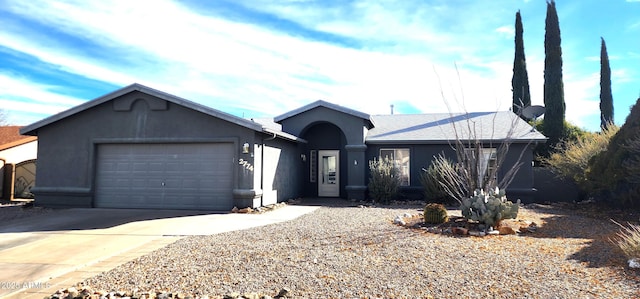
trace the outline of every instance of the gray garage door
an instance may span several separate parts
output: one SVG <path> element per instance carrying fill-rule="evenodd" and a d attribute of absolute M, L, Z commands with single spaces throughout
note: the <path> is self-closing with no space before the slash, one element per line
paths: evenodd
<path fill-rule="evenodd" d="M 232 194 L 233 182 L 233 143 L 194 143 L 192 144 L 107 144 L 99 145 L 97 151 L 95 206 L 108 208 L 189 209 L 214 210 L 230 210 L 233 206 Z"/>

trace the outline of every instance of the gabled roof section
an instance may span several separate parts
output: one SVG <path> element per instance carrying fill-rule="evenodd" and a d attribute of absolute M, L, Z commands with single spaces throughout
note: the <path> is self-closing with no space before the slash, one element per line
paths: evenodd
<path fill-rule="evenodd" d="M 137 83 L 135 83 L 100 97 L 49 117 L 24 127 L 20 130 L 20 134 L 37 136 L 37 130 L 40 128 L 91 108 L 132 92 L 137 91 L 162 99 L 175 104 L 180 105 L 241 126 L 258 131 L 263 131 L 261 125 L 251 121 L 202 105 L 196 103 Z"/>
<path fill-rule="evenodd" d="M 498 142 L 509 140 L 514 143 L 541 142 L 546 141 L 546 137 L 516 115 L 509 111 L 494 112 L 452 113 L 378 115 L 372 116 L 377 126 L 369 131 L 365 143 L 389 144 L 414 143 L 442 144 L 456 139 L 456 135 L 461 140 L 478 140 L 484 142 Z"/>
<path fill-rule="evenodd" d="M 37 137 L 33 136 L 26 136 L 20 134 L 20 130 L 21 126 L 0 126 L 0 151 L 3 150 L 18 146 L 37 140 Z"/>
<path fill-rule="evenodd" d="M 321 100 L 319 100 L 299 108 L 278 116 L 274 117 L 274 122 L 279 123 L 284 120 L 318 107 L 323 107 L 360 118 L 368 122 L 369 128 L 374 127 L 374 123 L 370 115 L 365 113 L 348 108 Z"/>

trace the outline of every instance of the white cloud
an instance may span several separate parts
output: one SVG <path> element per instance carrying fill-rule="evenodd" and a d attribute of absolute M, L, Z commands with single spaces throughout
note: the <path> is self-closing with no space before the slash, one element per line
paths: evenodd
<path fill-rule="evenodd" d="M 501 34 L 506 37 L 510 38 L 514 38 L 515 33 L 515 29 L 514 26 L 510 25 L 504 25 L 506 26 L 502 26 L 495 29 L 495 31 Z"/>
<path fill-rule="evenodd" d="M 137 82 L 222 110 L 251 117 L 280 114 L 318 99 L 327 100 L 372 114 L 388 113 L 390 104 L 397 102 L 407 103 L 425 112 L 447 112 L 442 94 L 453 110 L 507 110 L 511 105 L 511 81 L 513 57 L 513 27 L 504 23 L 516 14 L 498 3 L 477 3 L 463 9 L 406 1 L 383 6 L 375 2 L 357 1 L 350 7 L 318 7 L 304 1 L 296 5 L 272 1 L 246 2 L 246 6 L 296 23 L 305 28 L 360 41 L 363 46 L 359 49 L 304 38 L 256 24 L 242 23 L 195 12 L 177 2 L 165 1 L 78 1 L 56 2 L 35 0 L 7 2 L 13 13 L 65 32 L 70 35 L 96 44 L 100 51 L 113 55 L 113 60 L 96 57 L 51 36 L 44 36 L 9 26 L 0 33 L 0 45 L 25 53 L 74 74 L 122 86 Z M 566 97 L 570 120 L 581 122 L 592 114 L 592 79 L 566 76 Z M 542 104 L 543 62 L 540 48 L 531 44 L 526 56 L 533 104 Z M 30 108 L 39 111 L 56 111 L 57 107 L 44 105 Z M 480 13 L 480 9 L 492 11 L 490 15 Z M 37 87 L 51 93 L 50 87 Z"/>
<path fill-rule="evenodd" d="M 23 125 L 36 121 L 52 114 L 60 112 L 80 104 L 85 100 L 62 95 L 60 94 L 57 86 L 48 85 L 36 83 L 20 77 L 14 74 L 0 73 L 0 105 L 6 113 L 8 117 L 8 123 Z"/>

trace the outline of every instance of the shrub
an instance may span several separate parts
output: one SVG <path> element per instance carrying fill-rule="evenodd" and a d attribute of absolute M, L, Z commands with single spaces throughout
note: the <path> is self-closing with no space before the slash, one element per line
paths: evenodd
<path fill-rule="evenodd" d="M 437 224 L 444 223 L 448 221 L 448 212 L 445 206 L 441 204 L 435 203 L 430 203 L 425 206 L 423 215 L 425 223 L 430 223 Z"/>
<path fill-rule="evenodd" d="M 592 133 L 577 126 L 566 121 L 565 121 L 560 143 L 558 144 L 569 142 L 574 142 L 589 136 Z M 539 159 L 548 158 L 551 154 L 555 152 L 559 145 L 555 145 L 544 143 L 537 146 L 534 150 L 534 154 Z M 544 134 L 545 133 L 544 126 L 544 119 L 539 120 L 530 122 L 531 125 Z"/>
<path fill-rule="evenodd" d="M 421 183 L 424 189 L 424 196 L 427 201 L 443 203 L 450 201 L 451 198 L 443 185 L 446 181 L 446 173 L 454 171 L 455 173 L 455 165 L 452 161 L 445 159 L 440 160 L 436 157 L 432 162 L 427 169 L 423 169 L 420 178 Z"/>
<path fill-rule="evenodd" d="M 640 202 L 635 195 L 640 194 L 640 184 L 634 183 L 634 163 L 640 155 L 640 150 L 634 150 L 634 140 L 640 136 L 640 97 L 627 117 L 625 122 L 611 139 L 606 150 L 599 153 L 590 161 L 587 176 L 595 190 L 605 197 L 605 199 L 611 199 L 610 204 L 617 206 L 631 207 L 632 206 L 640 206 Z"/>
<path fill-rule="evenodd" d="M 628 226 L 624 226 L 613 220 L 612 221 L 622 229 L 616 233 L 616 238 L 611 241 L 621 249 L 627 258 L 631 259 L 635 259 L 640 258 L 640 225 L 634 225 L 628 222 Z"/>
<path fill-rule="evenodd" d="M 611 125 L 599 133 L 589 133 L 583 134 L 573 139 L 562 140 L 548 158 L 543 158 L 542 163 L 557 175 L 574 180 L 583 191 L 589 191 L 591 187 L 587 176 L 588 172 L 589 161 L 599 153 L 605 151 L 612 137 L 618 132 L 619 128 L 615 125 Z"/>
<path fill-rule="evenodd" d="M 369 189 L 369 193 L 372 198 L 385 204 L 389 203 L 389 201 L 397 196 L 400 183 L 400 175 L 392 160 L 387 157 L 369 161 L 369 166 L 371 173 L 371 177 L 368 185 Z"/>
<path fill-rule="evenodd" d="M 487 194 L 482 190 L 476 190 L 473 197 L 463 199 L 461 205 L 462 215 L 467 219 L 477 221 L 491 227 L 495 227 L 502 219 L 516 219 L 519 209 L 520 200 L 515 204 L 507 200 L 504 189 L 500 190 L 497 188 L 494 190 L 490 190 Z"/>

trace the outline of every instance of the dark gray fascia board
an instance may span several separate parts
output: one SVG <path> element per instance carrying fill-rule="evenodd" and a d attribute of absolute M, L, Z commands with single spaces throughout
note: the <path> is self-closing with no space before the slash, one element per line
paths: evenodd
<path fill-rule="evenodd" d="M 292 141 L 300 143 L 308 143 L 308 141 L 304 139 L 291 134 L 263 127 L 262 130 L 263 133 L 271 135 L 274 137 L 278 137 L 283 139 Z"/>
<path fill-rule="evenodd" d="M 177 96 L 154 89 L 137 83 L 135 83 L 117 90 L 64 111 L 36 122 L 32 124 L 25 126 L 20 129 L 20 134 L 27 135 L 37 136 L 37 130 L 40 128 L 70 116 L 101 104 L 128 93 L 135 91 L 139 91 L 159 98 L 200 112 L 256 131 L 262 131 L 262 126 L 248 120 L 208 107 L 196 103 Z"/>
<path fill-rule="evenodd" d="M 327 102 L 323 100 L 319 100 L 294 110 L 288 112 L 278 116 L 274 117 L 274 122 L 279 123 L 284 120 L 307 111 L 321 106 L 327 108 L 347 114 L 363 119 L 369 122 L 370 127 L 375 127 L 370 115 L 365 113 L 348 108 L 335 104 Z"/>
<path fill-rule="evenodd" d="M 366 140 L 364 144 L 371 144 L 392 145 L 396 144 L 401 145 L 422 144 L 433 145 L 453 145 L 456 140 Z M 546 143 L 547 138 L 543 139 L 514 139 L 508 140 L 513 144 Z M 494 143 L 499 144 L 504 142 L 505 140 L 499 139 L 501 140 L 495 139 L 497 140 L 479 140 L 480 143 L 485 144 Z M 462 140 L 463 143 L 469 142 L 472 140 Z"/>

